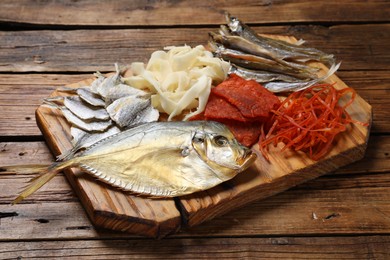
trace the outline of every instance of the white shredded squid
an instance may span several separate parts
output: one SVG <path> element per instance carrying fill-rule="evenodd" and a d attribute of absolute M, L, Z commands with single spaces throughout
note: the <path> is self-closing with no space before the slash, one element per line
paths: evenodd
<path fill-rule="evenodd" d="M 135 62 L 131 64 L 131 70 L 133 75 L 124 79 L 125 83 L 133 87 L 141 89 L 148 89 L 152 94 L 151 98 L 153 106 L 161 112 L 169 114 L 168 121 L 171 121 L 175 116 L 180 115 L 185 109 L 190 111 L 183 119 L 184 121 L 195 115 L 201 113 L 205 108 L 210 92 L 212 86 L 220 83 L 226 79 L 230 64 L 220 59 L 215 57 L 201 45 L 199 45 L 193 48 L 186 45 L 177 47 L 172 46 L 153 52 L 150 59 L 146 65 L 140 62 Z"/>

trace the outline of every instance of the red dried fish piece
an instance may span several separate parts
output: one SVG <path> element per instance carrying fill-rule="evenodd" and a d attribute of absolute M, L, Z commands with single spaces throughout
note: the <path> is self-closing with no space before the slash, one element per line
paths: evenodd
<path fill-rule="evenodd" d="M 241 113 L 239 109 L 233 105 L 231 104 L 225 99 L 216 95 L 212 92 L 209 97 L 207 105 L 205 109 L 204 114 L 205 118 L 212 119 L 223 119 L 236 120 L 242 122 L 246 122 L 247 120 Z"/>
<path fill-rule="evenodd" d="M 232 73 L 229 78 L 211 90 L 212 93 L 221 97 L 225 99 L 231 104 L 238 108 L 242 115 L 247 118 L 256 119 L 262 121 L 269 117 L 269 113 L 272 109 L 277 108 L 280 104 L 279 99 L 272 93 L 253 80 L 246 80 Z"/>
<path fill-rule="evenodd" d="M 243 145 L 249 147 L 251 146 L 258 141 L 259 137 L 261 133 L 261 128 L 260 123 L 256 122 L 246 123 L 243 124 L 242 122 L 234 121 L 226 121 L 228 122 L 223 122 L 229 129 L 233 134 L 238 141 Z"/>

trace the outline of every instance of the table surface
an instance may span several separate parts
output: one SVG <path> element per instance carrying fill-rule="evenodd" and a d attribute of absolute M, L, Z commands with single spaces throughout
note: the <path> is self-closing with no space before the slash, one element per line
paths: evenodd
<path fill-rule="evenodd" d="M 54 159 L 37 126 L 34 114 L 42 99 L 51 94 L 57 87 L 90 78 L 95 71 L 109 72 L 114 70 L 113 63 L 128 64 L 134 61 L 146 61 L 152 52 L 169 45 L 191 45 L 206 44 L 209 32 L 217 30 L 224 21 L 224 12 L 228 11 L 250 25 L 259 33 L 289 35 L 306 40 L 307 45 L 333 54 L 343 63 L 337 75 L 373 107 L 373 121 L 366 156 L 360 161 L 274 196 L 254 203 L 177 234 L 158 240 L 94 228 L 82 206 L 63 174 L 58 175 L 38 192 L 18 205 L 11 206 L 10 202 L 32 176 L 0 174 L 0 258 L 91 258 L 206 259 L 218 257 L 225 258 L 279 258 L 390 259 L 390 93 L 390 1 L 245 1 L 7 1 L 0 2 L 0 165 L 51 163 Z"/>

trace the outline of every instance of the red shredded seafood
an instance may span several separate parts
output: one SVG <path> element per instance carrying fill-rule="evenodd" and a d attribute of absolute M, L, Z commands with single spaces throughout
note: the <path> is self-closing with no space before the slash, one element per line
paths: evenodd
<path fill-rule="evenodd" d="M 298 151 L 303 151 L 312 159 L 317 161 L 324 157 L 331 151 L 335 138 L 338 134 L 347 130 L 347 126 L 351 123 L 358 123 L 367 125 L 360 122 L 354 121 L 345 109 L 354 101 L 356 94 L 352 88 L 346 88 L 339 90 L 335 89 L 333 84 L 317 84 L 307 89 L 293 93 L 286 98 L 278 109 L 271 111 L 272 115 L 267 123 L 262 126 L 259 144 L 259 149 L 267 159 L 268 146 L 272 144 L 275 146 L 279 143 L 284 143 L 283 151 L 289 148 Z M 339 104 L 340 99 L 345 96 L 350 95 L 348 102 L 343 105 Z M 266 129 L 269 130 L 265 133 Z"/>

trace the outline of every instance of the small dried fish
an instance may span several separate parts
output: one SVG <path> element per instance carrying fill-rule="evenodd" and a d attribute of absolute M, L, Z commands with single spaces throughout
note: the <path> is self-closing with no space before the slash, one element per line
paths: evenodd
<path fill-rule="evenodd" d="M 131 127 L 141 123 L 145 123 L 155 121 L 157 121 L 159 117 L 159 113 L 158 110 L 152 107 L 150 99 L 145 99 L 139 98 L 135 96 L 126 96 L 116 100 L 106 108 L 112 120 L 116 122 L 120 127 Z"/>
<path fill-rule="evenodd" d="M 329 77 L 336 72 L 340 65 L 340 63 L 336 64 L 334 64 L 325 75 L 317 79 L 312 80 L 305 82 L 298 82 L 294 83 L 284 82 L 270 82 L 263 84 L 264 87 L 270 91 L 275 93 L 282 92 L 290 92 L 294 91 L 294 92 L 298 91 L 303 90 L 312 86 L 327 79 Z"/>
<path fill-rule="evenodd" d="M 77 167 L 88 173 L 109 184 L 124 190 L 149 196 L 166 197 L 173 197 L 185 195 L 211 188 L 232 178 L 250 166 L 256 158 L 256 154 L 249 149 L 239 144 L 232 134 L 225 125 L 211 121 L 200 121 L 184 122 L 156 122 L 141 125 L 101 140 L 79 153 L 68 157 L 68 159 L 45 167 L 37 165 L 25 166 L 11 166 L 1 167 L 4 172 L 39 173 L 12 203 L 17 203 L 33 193 L 54 177 L 58 172 L 71 167 Z"/>
<path fill-rule="evenodd" d="M 232 65 L 229 70 L 229 74 L 235 74 L 241 77 L 249 80 L 250 79 L 254 80 L 261 84 L 270 82 L 274 81 L 291 82 L 289 83 L 295 82 L 295 83 L 299 82 L 303 82 L 302 80 L 294 77 L 279 73 L 274 73 L 266 71 L 258 70 L 251 70 L 239 67 L 240 66 Z"/>
<path fill-rule="evenodd" d="M 317 78 L 316 74 L 320 69 L 312 67 L 303 64 L 284 61 L 278 61 L 244 52 L 237 50 L 227 48 L 221 44 L 219 44 L 211 40 L 209 42 L 209 46 L 213 53 L 217 56 L 236 65 L 244 67 L 250 69 L 265 70 L 270 72 L 283 73 L 289 75 L 294 75 L 299 78 L 306 79 L 310 78 L 312 79 Z"/>
<path fill-rule="evenodd" d="M 331 66 L 335 63 L 334 56 L 323 52 L 314 48 L 310 48 L 290 43 L 280 40 L 270 38 L 259 35 L 248 26 L 241 21 L 235 17 L 233 17 L 228 13 L 225 15 L 227 24 L 231 32 L 246 39 L 259 45 L 273 53 L 277 57 L 280 59 L 287 60 L 287 59 L 301 61 L 315 60 L 318 61 L 323 62 Z M 227 29 L 224 29 L 226 34 Z"/>

